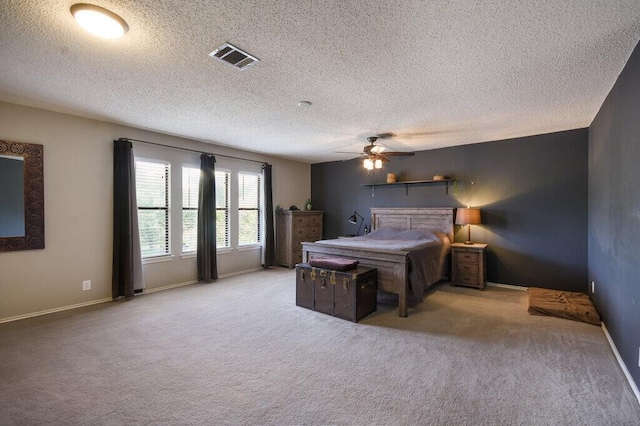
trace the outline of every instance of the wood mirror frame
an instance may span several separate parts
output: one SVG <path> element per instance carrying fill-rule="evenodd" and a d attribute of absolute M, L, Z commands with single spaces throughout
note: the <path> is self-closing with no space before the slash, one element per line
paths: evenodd
<path fill-rule="evenodd" d="M 24 213 L 25 229 L 24 236 L 0 237 L 0 252 L 39 249 L 44 249 L 44 186 L 43 163 L 43 145 L 0 140 L 0 155 L 22 157 L 24 161 Z"/>

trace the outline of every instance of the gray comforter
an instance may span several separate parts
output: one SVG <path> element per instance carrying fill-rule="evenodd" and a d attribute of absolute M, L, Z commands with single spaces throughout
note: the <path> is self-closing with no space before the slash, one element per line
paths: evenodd
<path fill-rule="evenodd" d="M 446 257 L 450 247 L 449 238 L 443 233 L 424 230 L 379 229 L 358 237 L 318 241 L 323 245 L 329 245 L 347 248 L 382 250 L 388 251 L 393 250 L 409 252 L 409 280 L 412 292 L 417 299 L 422 301 L 424 291 L 430 286 L 444 277 L 446 264 Z"/>

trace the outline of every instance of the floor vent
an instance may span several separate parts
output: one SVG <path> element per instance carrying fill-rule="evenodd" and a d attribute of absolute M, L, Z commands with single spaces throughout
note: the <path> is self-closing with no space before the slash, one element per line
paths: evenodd
<path fill-rule="evenodd" d="M 225 44 L 215 50 L 208 55 L 211 57 L 220 60 L 240 70 L 244 70 L 259 61 L 259 59 L 226 42 Z"/>

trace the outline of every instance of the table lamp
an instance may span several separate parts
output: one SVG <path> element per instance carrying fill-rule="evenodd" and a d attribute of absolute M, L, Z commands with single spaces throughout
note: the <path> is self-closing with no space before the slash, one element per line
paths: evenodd
<path fill-rule="evenodd" d="M 468 228 L 468 238 L 465 244 L 474 244 L 471 240 L 471 226 L 469 225 L 480 224 L 481 222 L 481 218 L 480 209 L 476 208 L 468 208 L 458 208 L 456 215 L 456 224 L 461 225 L 466 225 Z"/>

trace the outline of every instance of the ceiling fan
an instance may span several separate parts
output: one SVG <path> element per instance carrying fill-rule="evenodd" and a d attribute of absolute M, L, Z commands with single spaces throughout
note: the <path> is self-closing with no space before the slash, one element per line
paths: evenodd
<path fill-rule="evenodd" d="M 374 143 L 379 139 L 395 137 L 395 134 L 391 133 L 385 133 L 375 136 L 366 137 L 369 144 L 364 146 L 363 151 L 361 155 L 364 159 L 363 165 L 368 170 L 378 169 L 382 168 L 383 163 L 386 163 L 390 161 L 388 157 L 395 156 L 413 156 L 414 152 L 385 151 L 385 147 Z M 346 152 L 335 151 L 338 153 L 348 153 Z"/>

